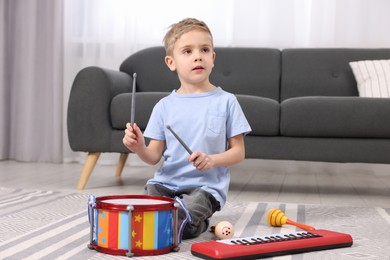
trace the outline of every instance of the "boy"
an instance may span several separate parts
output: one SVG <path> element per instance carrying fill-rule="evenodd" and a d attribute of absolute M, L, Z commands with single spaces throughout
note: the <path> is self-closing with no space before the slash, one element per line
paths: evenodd
<path fill-rule="evenodd" d="M 157 164 L 163 155 L 164 160 L 162 166 L 148 182 L 145 187 L 146 194 L 175 198 L 179 203 L 179 218 L 181 222 L 179 232 L 184 228 L 183 239 L 197 237 L 208 228 L 210 218 L 214 212 L 221 209 L 225 205 L 230 178 L 230 173 L 227 167 L 235 164 L 245 159 L 244 135 L 252 131 L 235 96 L 210 83 L 209 78 L 213 68 L 216 55 L 213 49 L 213 40 L 211 32 L 205 23 L 192 18 L 188 18 L 172 25 L 164 38 L 164 45 L 166 52 L 165 62 L 170 70 L 176 72 L 181 84 L 179 88 L 158 102 L 154 108 L 143 136 L 140 129 L 136 124 L 132 126 L 127 123 L 123 143 L 128 149 L 135 153 L 145 162 L 152 165 Z M 167 128 L 168 124 L 194 152 L 190 156 L 180 143 Z M 150 143 L 146 147 L 144 137 L 150 138 Z M 187 224 L 186 219 L 191 219 Z"/>

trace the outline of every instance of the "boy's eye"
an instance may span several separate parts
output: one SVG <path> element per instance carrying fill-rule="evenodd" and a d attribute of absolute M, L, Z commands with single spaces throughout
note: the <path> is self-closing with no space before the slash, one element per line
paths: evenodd
<path fill-rule="evenodd" d="M 210 49 L 206 47 L 201 50 L 204 52 L 209 52 L 210 50 Z"/>
<path fill-rule="evenodd" d="M 190 49 L 186 49 L 182 52 L 185 54 L 191 54 L 191 50 Z"/>

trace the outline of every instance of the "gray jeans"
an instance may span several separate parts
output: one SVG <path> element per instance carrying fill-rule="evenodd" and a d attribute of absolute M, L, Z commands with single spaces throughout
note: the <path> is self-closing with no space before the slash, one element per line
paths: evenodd
<path fill-rule="evenodd" d="M 220 203 L 215 199 L 213 195 L 200 188 L 177 190 L 177 191 L 169 189 L 164 186 L 157 184 L 147 184 L 145 187 L 145 193 L 148 195 L 161 196 L 173 198 L 178 197 L 181 199 L 185 206 L 192 215 L 192 221 L 187 223 L 184 229 L 182 238 L 185 239 L 193 238 L 198 236 L 202 233 L 206 231 L 209 225 L 209 219 L 213 214 L 216 211 L 220 209 Z M 179 224 L 186 216 L 185 211 L 179 207 L 178 212 Z"/>

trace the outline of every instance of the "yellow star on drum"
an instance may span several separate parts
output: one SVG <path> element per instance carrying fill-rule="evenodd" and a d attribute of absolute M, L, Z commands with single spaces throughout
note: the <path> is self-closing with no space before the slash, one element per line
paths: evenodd
<path fill-rule="evenodd" d="M 136 242 L 136 247 L 137 247 L 141 248 L 142 244 L 140 240 L 139 240 L 137 241 Z"/>
<path fill-rule="evenodd" d="M 137 234 L 133 229 L 132 234 L 133 239 Z"/>
<path fill-rule="evenodd" d="M 141 222 L 142 218 L 141 215 L 136 215 L 135 218 L 135 222 Z"/>

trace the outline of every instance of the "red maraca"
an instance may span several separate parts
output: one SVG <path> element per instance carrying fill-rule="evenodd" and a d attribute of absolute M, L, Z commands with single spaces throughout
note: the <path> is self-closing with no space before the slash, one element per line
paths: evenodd
<path fill-rule="evenodd" d="M 308 225 L 303 224 L 299 223 L 293 221 L 288 219 L 283 212 L 279 209 L 271 209 L 268 213 L 268 223 L 272 226 L 276 227 L 280 227 L 285 224 L 293 225 L 307 231 L 315 230 L 315 228 Z"/>

